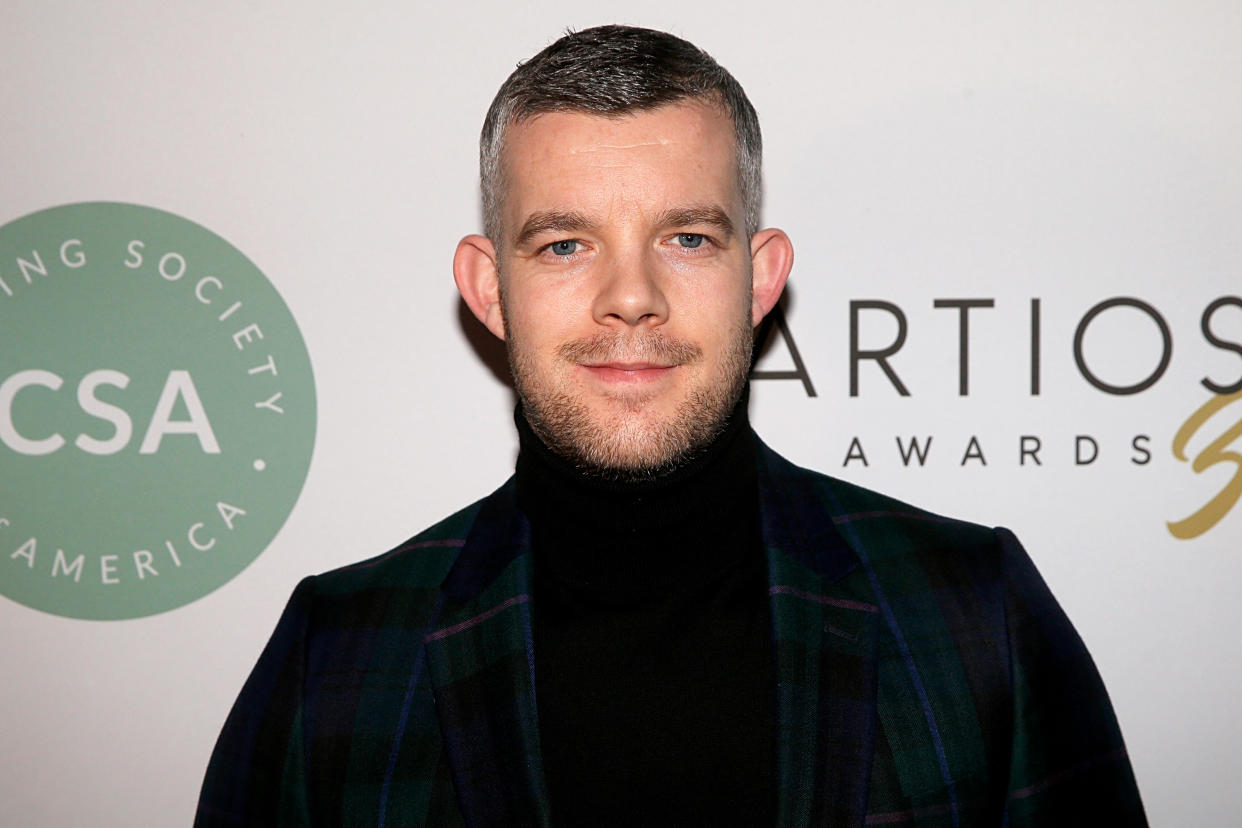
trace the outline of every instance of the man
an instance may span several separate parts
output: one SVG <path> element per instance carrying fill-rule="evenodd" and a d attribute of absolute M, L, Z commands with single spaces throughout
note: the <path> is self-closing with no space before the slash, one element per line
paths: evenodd
<path fill-rule="evenodd" d="M 791 465 L 762 445 L 747 424 L 745 402 L 753 329 L 777 302 L 792 264 L 792 245 L 780 229 L 759 229 L 760 137 L 754 111 L 734 78 L 691 44 L 659 32 L 610 26 L 567 35 L 517 69 L 499 91 L 484 125 L 480 157 L 487 236 L 467 236 L 458 246 L 453 269 L 460 292 L 474 314 L 507 345 L 518 398 L 519 455 L 515 477 L 490 496 L 378 558 L 302 581 L 229 718 L 207 774 L 198 814 L 199 824 L 448 825 L 1142 825 L 1142 808 L 1108 698 L 1086 651 L 1012 534 L 945 519 Z"/>

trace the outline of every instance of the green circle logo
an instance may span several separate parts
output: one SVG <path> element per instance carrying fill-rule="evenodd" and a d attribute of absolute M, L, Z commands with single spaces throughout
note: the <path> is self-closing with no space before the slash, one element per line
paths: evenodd
<path fill-rule="evenodd" d="M 304 341 L 286 304 L 257 267 L 227 241 L 191 221 L 153 208 L 117 203 L 80 203 L 43 210 L 0 227 L 0 593 L 30 607 L 62 616 L 90 619 L 130 619 L 173 609 L 203 596 L 233 578 L 266 548 L 289 515 L 306 479 L 314 442 L 316 415 L 313 375 Z"/>

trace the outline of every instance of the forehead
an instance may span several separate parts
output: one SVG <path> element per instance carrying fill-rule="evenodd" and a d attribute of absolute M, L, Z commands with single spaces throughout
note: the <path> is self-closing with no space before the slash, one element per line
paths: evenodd
<path fill-rule="evenodd" d="M 715 106 L 700 102 L 685 102 L 613 117 L 571 112 L 545 113 L 509 126 L 501 159 L 505 184 L 504 213 L 508 222 L 540 209 L 604 210 L 608 205 L 661 209 L 681 203 L 717 203 L 731 214 L 740 209 L 733 124 L 728 115 Z"/>

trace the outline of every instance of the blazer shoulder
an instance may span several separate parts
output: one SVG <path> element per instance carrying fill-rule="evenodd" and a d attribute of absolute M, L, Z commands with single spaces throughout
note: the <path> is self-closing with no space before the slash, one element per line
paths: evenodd
<path fill-rule="evenodd" d="M 762 461 L 770 480 L 788 497 L 795 497 L 802 502 L 813 501 L 822 505 L 839 531 L 854 545 L 864 543 L 869 546 L 878 543 L 889 549 L 907 544 L 920 549 L 948 548 L 959 553 L 966 549 L 999 549 L 997 530 L 987 526 L 939 514 L 856 484 L 823 473 L 797 466 L 763 445 Z M 800 490 L 805 492 L 799 496 L 791 494 Z"/>
<path fill-rule="evenodd" d="M 428 590 L 438 589 L 458 556 L 485 505 L 512 486 L 511 479 L 493 493 L 457 511 L 382 554 L 314 576 L 314 591 L 320 595 L 366 591 L 378 588 Z"/>

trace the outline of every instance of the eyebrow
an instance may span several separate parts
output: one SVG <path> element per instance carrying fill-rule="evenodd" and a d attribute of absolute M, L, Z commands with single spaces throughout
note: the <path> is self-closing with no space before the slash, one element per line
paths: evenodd
<path fill-rule="evenodd" d="M 541 210 L 531 214 L 523 224 L 515 240 L 515 247 L 521 247 L 544 233 L 571 233 L 595 230 L 598 224 L 577 211 Z M 709 204 L 670 208 L 658 216 L 657 225 L 663 227 L 681 227 L 708 224 L 720 231 L 726 242 L 735 234 L 734 225 L 726 212 L 719 206 Z"/>
<path fill-rule="evenodd" d="M 690 206 L 670 209 L 661 214 L 659 221 L 660 226 L 670 227 L 689 226 L 705 224 L 716 228 L 724 236 L 726 241 L 734 235 L 735 228 L 727 213 L 717 205 L 692 205 Z"/>
<path fill-rule="evenodd" d="M 515 246 L 520 247 L 543 233 L 554 232 L 572 233 L 595 229 L 596 224 L 581 213 L 570 211 L 547 210 L 533 212 L 523 224 L 515 241 Z"/>

